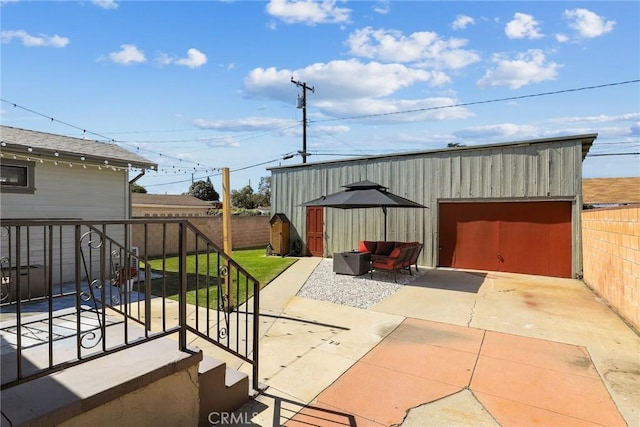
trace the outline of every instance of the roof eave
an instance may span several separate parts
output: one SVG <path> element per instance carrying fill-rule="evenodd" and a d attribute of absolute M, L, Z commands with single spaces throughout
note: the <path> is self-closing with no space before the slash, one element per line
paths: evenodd
<path fill-rule="evenodd" d="M 320 162 L 314 162 L 302 164 L 289 165 L 269 167 L 267 170 L 275 170 L 302 167 L 316 165 L 342 163 L 398 157 L 406 157 L 429 154 L 435 154 L 445 152 L 479 150 L 491 148 L 497 148 L 527 146 L 544 143 L 551 143 L 582 140 L 582 160 L 584 160 L 590 148 L 598 135 L 597 133 L 592 133 L 588 134 L 574 135 L 567 136 L 537 139 L 478 145 L 459 147 L 448 147 L 428 150 L 393 153 L 387 154 L 358 157 L 347 159 L 332 160 Z"/>
<path fill-rule="evenodd" d="M 28 145 L 3 141 L 2 151 L 12 152 L 18 154 L 22 157 L 43 157 L 52 160 L 57 160 L 75 162 L 85 162 L 88 164 L 103 164 L 117 167 L 146 169 L 157 170 L 158 164 L 151 162 L 142 161 L 138 158 L 124 159 L 117 159 L 107 156 L 85 155 L 80 156 L 76 153 L 62 150 L 46 150 L 41 148 L 33 149 L 30 151 L 24 151 L 29 149 Z"/>

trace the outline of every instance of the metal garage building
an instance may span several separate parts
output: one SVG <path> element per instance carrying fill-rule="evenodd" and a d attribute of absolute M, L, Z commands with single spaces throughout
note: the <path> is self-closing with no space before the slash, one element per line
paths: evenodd
<path fill-rule="evenodd" d="M 348 210 L 299 206 L 304 202 L 342 190 L 344 185 L 364 180 L 372 181 L 387 187 L 391 192 L 424 205 L 429 209 L 388 209 L 388 241 L 419 241 L 425 244 L 419 261 L 420 265 L 514 272 L 562 277 L 580 277 L 582 270 L 580 213 L 582 208 L 582 162 L 598 134 L 579 135 L 477 146 L 461 147 L 269 168 L 272 174 L 272 212 L 284 213 L 291 222 L 291 240 L 299 239 L 306 251 L 313 256 L 329 256 L 333 253 L 357 248 L 359 240 L 383 240 L 383 215 L 381 209 L 362 209 Z"/>

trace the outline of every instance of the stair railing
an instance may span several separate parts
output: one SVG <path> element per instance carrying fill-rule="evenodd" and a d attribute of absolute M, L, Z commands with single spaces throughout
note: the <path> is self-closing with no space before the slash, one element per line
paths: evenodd
<path fill-rule="evenodd" d="M 230 355 L 252 365 L 254 389 L 258 390 L 259 282 L 201 231 L 185 219 L 155 219 L 120 221 L 42 220 L 3 220 L 0 229 L 0 310 L 3 319 L 0 323 L 0 339 L 10 342 L 11 351 L 3 353 L 3 368 L 14 366 L 16 371 L 2 376 L 2 389 L 154 339 L 177 334 L 179 348 L 184 351 L 203 341 L 224 349 Z M 34 366 L 26 363 L 30 355 L 47 347 L 47 360 Z M 75 339 L 74 357 L 59 359 L 65 351 L 61 343 Z M 66 335 L 58 333 L 60 324 L 65 324 Z M 138 250 L 132 250 L 134 239 Z M 4 357 L 13 362 L 6 365 Z"/>

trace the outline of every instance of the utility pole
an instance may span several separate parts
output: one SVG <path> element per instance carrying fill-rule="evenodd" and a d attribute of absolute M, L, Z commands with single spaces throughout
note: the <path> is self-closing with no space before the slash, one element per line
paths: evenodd
<path fill-rule="evenodd" d="M 307 154 L 306 143 L 306 129 L 307 125 L 306 114 L 306 91 L 309 90 L 314 93 L 314 87 L 310 86 L 307 86 L 306 82 L 302 82 L 294 80 L 292 76 L 290 81 L 297 86 L 303 88 L 302 97 L 298 96 L 298 104 L 297 108 L 302 108 L 303 112 L 303 121 L 302 119 L 303 131 L 302 150 L 301 152 L 303 163 L 306 163 Z"/>

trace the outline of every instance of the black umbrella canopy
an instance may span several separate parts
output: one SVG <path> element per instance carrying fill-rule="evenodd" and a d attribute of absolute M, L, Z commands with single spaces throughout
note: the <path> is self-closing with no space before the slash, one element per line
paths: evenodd
<path fill-rule="evenodd" d="M 346 190 L 325 196 L 303 203 L 302 206 L 319 206 L 343 209 L 369 208 L 376 207 L 382 208 L 385 218 L 384 237 L 386 241 L 386 220 L 387 208 L 391 207 L 406 208 L 425 208 L 427 207 L 387 191 L 387 188 L 379 184 L 366 180 L 343 186 Z"/>

